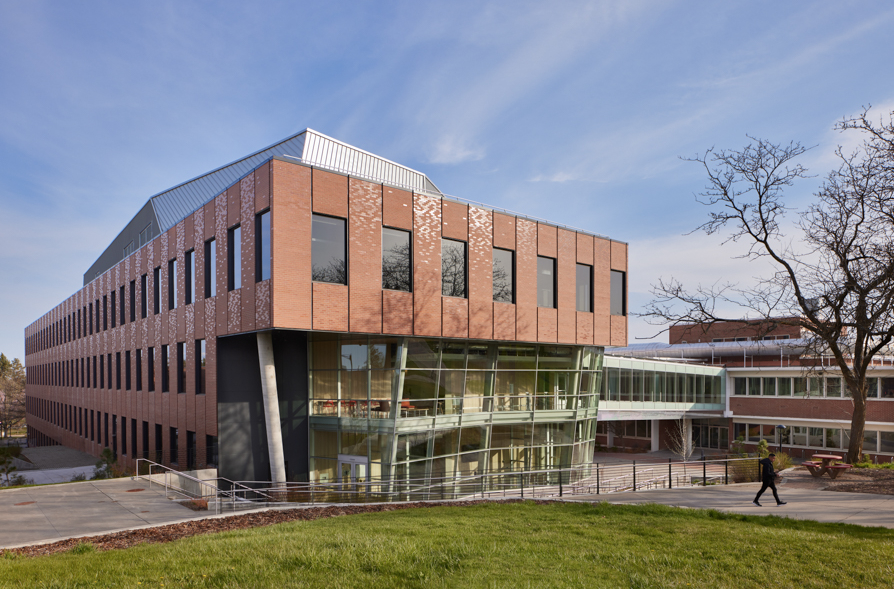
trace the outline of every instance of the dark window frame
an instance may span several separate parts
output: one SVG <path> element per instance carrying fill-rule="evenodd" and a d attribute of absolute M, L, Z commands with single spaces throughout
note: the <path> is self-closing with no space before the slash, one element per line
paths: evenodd
<path fill-rule="evenodd" d="M 256 215 L 255 228 L 255 282 L 259 282 L 270 279 L 272 272 L 271 239 L 270 222 L 271 222 L 270 209 L 268 208 Z M 265 261 L 266 263 L 266 273 L 265 270 Z"/>
<path fill-rule="evenodd" d="M 240 289 L 242 286 L 241 266 L 242 262 L 241 225 L 237 224 L 227 230 L 227 288 L 228 292 Z"/>
<path fill-rule="evenodd" d="M 469 270 L 468 264 L 469 252 L 468 243 L 464 241 L 441 237 L 441 272 L 442 290 L 441 295 L 445 297 L 458 298 L 462 298 L 467 299 L 469 290 L 468 286 Z M 445 245 L 450 243 L 457 244 L 462 244 L 463 254 L 463 261 L 462 278 L 463 282 L 462 289 L 462 294 L 456 294 L 455 283 L 449 293 L 446 290 L 446 283 L 444 280 L 444 266 L 445 262 L 444 255 L 444 251 Z"/>
<path fill-rule="evenodd" d="M 349 285 L 349 263 L 348 230 L 347 219 L 335 216 L 313 213 L 312 218 L 311 247 L 312 281 L 333 284 Z M 313 265 L 314 251 L 314 221 L 318 219 L 324 219 L 341 221 L 343 230 L 342 250 L 343 256 L 343 268 L 338 268 L 338 261 L 336 261 L 335 267 L 332 267 L 332 260 L 336 258 L 330 258 L 327 267 L 320 269 L 321 268 L 314 269 Z"/>
<path fill-rule="evenodd" d="M 575 277 L 575 304 L 577 312 L 587 312 L 592 313 L 594 308 L 593 289 L 593 265 L 577 263 L 575 268 L 576 272 Z M 582 267 L 588 269 L 588 277 L 587 281 L 588 299 L 586 302 L 587 309 L 580 309 L 580 303 L 579 290 L 581 285 L 579 272 Z"/>
<path fill-rule="evenodd" d="M 205 253 L 204 260 L 204 279 L 205 287 L 204 298 L 208 298 L 216 295 L 216 261 L 217 251 L 215 237 L 204 242 Z"/>
<path fill-rule="evenodd" d="M 537 306 L 540 308 L 557 308 L 557 300 L 558 296 L 557 287 L 557 262 L 556 258 L 545 256 L 537 256 Z M 541 261 L 547 261 L 551 262 L 551 272 L 552 280 L 551 291 L 552 305 L 541 304 L 541 293 L 543 284 L 541 281 L 542 270 L 541 269 Z"/>
<path fill-rule="evenodd" d="M 160 313 L 160 290 L 161 266 L 153 268 L 153 314 L 156 315 Z"/>
<path fill-rule="evenodd" d="M 413 265 L 412 260 L 413 246 L 412 232 L 401 228 L 386 226 L 382 226 L 382 289 L 403 292 L 413 292 Z M 386 271 L 386 265 L 395 263 L 391 260 L 386 259 L 385 241 L 386 231 L 398 232 L 406 235 L 407 243 L 407 265 L 405 278 L 402 272 L 397 279 L 389 281 L 386 285 L 386 274 L 390 273 Z M 400 288 L 401 284 L 405 279 L 406 288 Z"/>
<path fill-rule="evenodd" d="M 185 252 L 184 275 L 185 286 L 184 303 L 186 305 L 194 304 L 194 291 L 193 289 L 195 281 L 195 249 Z"/>
<path fill-rule="evenodd" d="M 177 308 L 177 261 L 176 257 L 168 261 L 168 271 L 167 275 L 168 291 L 168 311 L 173 310 Z"/>
<path fill-rule="evenodd" d="M 611 270 L 610 295 L 610 314 L 614 316 L 627 316 L 627 290 L 626 271 Z M 616 300 L 616 295 L 620 295 L 620 300 Z M 619 288 L 620 292 L 616 292 Z M 621 313 L 617 313 L 618 309 Z"/>
<path fill-rule="evenodd" d="M 516 252 L 513 250 L 502 248 L 493 248 L 493 253 L 498 251 L 510 254 L 510 264 L 511 278 L 509 286 L 511 290 L 510 295 L 510 300 L 508 301 L 496 298 L 496 292 L 494 292 L 494 302 L 498 302 L 510 304 L 516 304 Z M 492 256 L 492 266 L 495 266 L 492 270 L 492 278 L 496 273 L 496 266 L 495 268 L 496 256 Z M 492 285 L 496 288 L 496 282 Z"/>

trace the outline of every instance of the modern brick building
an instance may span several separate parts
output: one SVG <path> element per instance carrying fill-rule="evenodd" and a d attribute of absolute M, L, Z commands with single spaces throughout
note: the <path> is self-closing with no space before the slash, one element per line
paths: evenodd
<path fill-rule="evenodd" d="M 626 346 L 626 243 L 446 196 L 423 174 L 308 130 L 151 198 L 85 274 L 83 287 L 26 328 L 28 438 L 31 444 L 63 444 L 98 456 L 107 446 L 129 467 L 140 456 L 185 470 L 218 465 L 221 476 L 236 480 L 333 480 L 447 477 L 489 472 L 522 472 L 591 462 L 603 346 Z"/>

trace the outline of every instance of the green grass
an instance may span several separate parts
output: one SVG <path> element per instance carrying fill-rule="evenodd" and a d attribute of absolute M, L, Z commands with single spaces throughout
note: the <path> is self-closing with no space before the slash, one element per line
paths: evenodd
<path fill-rule="evenodd" d="M 343 517 L 196 537 L 161 545 L 146 545 L 120 551 L 94 552 L 80 546 L 65 554 L 36 558 L 0 558 L 0 587 L 320 587 L 327 588 L 454 587 L 560 587 L 565 588 L 634 587 L 683 588 L 890 587 L 894 576 L 894 530 L 880 529 L 655 506 L 627 506 L 527 503 L 417 509 Z"/>

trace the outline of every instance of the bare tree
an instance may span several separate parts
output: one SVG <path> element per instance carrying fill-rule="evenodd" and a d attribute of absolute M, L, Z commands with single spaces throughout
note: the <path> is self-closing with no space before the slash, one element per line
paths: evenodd
<path fill-rule="evenodd" d="M 844 379 L 853 407 L 847 462 L 857 462 L 862 454 L 868 386 L 867 371 L 876 355 L 884 351 L 894 338 L 894 123 L 890 115 L 877 123 L 870 120 L 868 107 L 860 116 L 840 121 L 835 129 L 863 134 L 863 144 L 851 154 L 838 147 L 839 167 L 827 176 L 811 205 L 797 214 L 798 244 L 781 230 L 789 209 L 783 193 L 798 180 L 807 177 L 807 169 L 793 161 L 807 150 L 800 143 L 778 144 L 755 138 L 741 151 L 711 150 L 688 160 L 703 164 L 709 181 L 697 200 L 711 207 L 708 220 L 695 230 L 725 235 L 725 242 L 742 240 L 750 246 L 744 258 L 769 260 L 775 269 L 773 275 L 756 280 L 756 284 L 743 288 L 733 284 L 719 284 L 690 291 L 674 279 L 651 286 L 654 298 L 642 315 L 656 324 L 707 323 L 735 320 L 717 311 L 718 303 L 734 303 L 764 321 L 779 316 L 778 322 L 799 326 L 806 335 L 813 353 L 832 356 Z"/>
<path fill-rule="evenodd" d="M 18 425 L 25 417 L 25 368 L 17 358 L 10 362 L 5 355 L 0 354 L 0 437 L 8 438 L 12 429 Z"/>
<path fill-rule="evenodd" d="M 691 427 L 687 428 L 684 419 L 678 419 L 673 424 L 668 431 L 668 435 L 669 449 L 676 455 L 680 457 L 681 461 L 686 462 L 691 456 L 694 450 Z"/>

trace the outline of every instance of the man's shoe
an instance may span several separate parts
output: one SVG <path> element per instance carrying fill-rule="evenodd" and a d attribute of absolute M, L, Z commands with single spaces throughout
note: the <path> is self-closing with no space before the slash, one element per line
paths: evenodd
<path fill-rule="evenodd" d="M 788 502 L 780 501 L 778 503 L 777 501 L 777 506 L 786 505 L 787 503 Z"/>
<path fill-rule="evenodd" d="M 760 507 L 762 506 L 756 501 L 753 501 L 753 505 Z"/>

